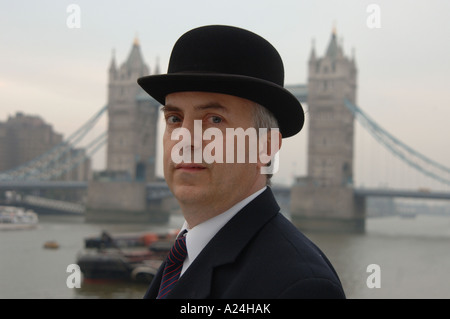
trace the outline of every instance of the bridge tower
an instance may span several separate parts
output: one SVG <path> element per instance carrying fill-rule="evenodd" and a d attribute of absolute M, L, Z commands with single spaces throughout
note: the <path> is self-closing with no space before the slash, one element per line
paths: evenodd
<path fill-rule="evenodd" d="M 129 179 L 151 182 L 155 180 L 155 166 L 157 131 L 158 111 L 159 103 L 153 100 L 139 98 L 144 93 L 136 82 L 137 78 L 150 74 L 149 68 L 143 60 L 139 42 L 136 37 L 127 60 L 118 69 L 113 55 L 109 72 L 108 101 L 108 137 L 107 160 L 107 171 L 113 172 Z"/>
<path fill-rule="evenodd" d="M 354 117 L 344 104 L 345 98 L 355 103 L 357 87 L 357 70 L 355 60 L 344 55 L 342 47 L 339 43 L 334 29 L 324 57 L 317 57 L 314 46 L 312 48 L 308 66 L 308 96 L 307 101 L 308 109 L 307 118 L 309 119 L 307 176 L 296 180 L 291 192 L 291 212 L 294 223 L 301 229 L 307 230 L 364 231 L 364 215 L 360 206 L 364 204 L 355 198 L 353 190 L 353 163 Z"/>
<path fill-rule="evenodd" d="M 160 105 L 157 101 L 148 96 L 137 83 L 137 78 L 151 74 L 149 68 L 144 61 L 141 52 L 139 41 L 135 38 L 128 58 L 120 67 L 116 66 L 115 56 L 113 56 L 109 69 L 108 102 L 108 131 L 107 164 L 106 170 L 95 174 L 93 180 L 89 182 L 86 215 L 86 220 L 92 222 L 148 222 L 167 221 L 168 213 L 164 206 L 163 200 L 149 200 L 147 184 L 156 181 L 155 166 L 157 139 L 158 110 Z"/>

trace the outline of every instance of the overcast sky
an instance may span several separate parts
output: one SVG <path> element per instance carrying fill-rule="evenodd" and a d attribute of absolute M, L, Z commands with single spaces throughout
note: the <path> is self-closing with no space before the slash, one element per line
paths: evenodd
<path fill-rule="evenodd" d="M 129 54 L 134 37 L 138 35 L 145 60 L 153 72 L 158 56 L 160 60 L 161 71 L 165 73 L 172 46 L 180 35 L 193 28 L 209 24 L 228 24 L 248 29 L 266 38 L 278 49 L 284 61 L 287 84 L 307 83 L 307 63 L 314 38 L 317 55 L 323 55 L 330 38 L 332 28 L 334 24 L 347 56 L 354 50 L 358 69 L 358 83 L 357 104 L 388 131 L 412 147 L 450 168 L 450 1 L 420 1 L 299 1 L 233 0 L 223 1 L 199 0 L 179 1 L 139 1 L 135 0 L 101 1 L 10 1 L 0 0 L 0 122 L 19 111 L 40 116 L 47 122 L 51 123 L 56 131 L 68 136 L 98 110 L 107 103 L 107 73 L 113 49 L 116 53 L 116 60 L 120 65 Z M 306 130 L 295 137 L 284 140 L 280 171 L 273 181 L 292 182 L 292 176 L 306 174 Z M 357 161 L 358 169 L 364 168 L 364 172 L 377 172 L 370 162 L 369 137 L 356 137 L 356 153 L 366 151 Z M 69 28 L 67 7 L 73 3 L 80 7 L 80 28 Z M 370 28 L 367 23 L 374 11 L 367 11 L 370 4 L 376 4 L 380 10 L 379 28 Z M 370 178 L 354 172 L 360 184 L 368 184 Z M 96 160 L 96 167 L 102 166 L 105 158 Z M 358 147 L 362 142 L 366 147 Z M 101 124 L 105 127 L 105 118 Z"/>

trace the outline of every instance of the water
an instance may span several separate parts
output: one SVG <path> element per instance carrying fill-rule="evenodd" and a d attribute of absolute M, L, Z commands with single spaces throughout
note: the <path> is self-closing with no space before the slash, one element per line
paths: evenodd
<path fill-rule="evenodd" d="M 450 277 L 448 273 L 450 266 L 450 217 L 425 216 L 420 215 L 413 219 L 408 219 L 397 217 L 373 218 L 367 220 L 367 234 L 338 234 L 306 233 L 327 255 L 339 274 L 348 298 L 450 298 Z M 70 273 L 66 272 L 68 264 L 76 263 L 76 255 L 82 249 L 84 236 L 98 235 L 103 229 L 115 233 L 134 231 L 161 230 L 167 227 L 176 228 L 181 226 L 182 218 L 175 218 L 165 227 L 151 227 L 143 225 L 105 225 L 84 223 L 83 217 L 40 216 L 40 226 L 34 230 L 12 231 L 0 231 L 0 298 L 142 298 L 147 286 L 146 284 L 121 283 L 110 283 L 82 284 L 81 288 L 67 288 L 66 281 Z M 366 281 L 370 273 L 366 271 L 369 264 L 376 264 L 380 266 L 380 288 L 368 288 Z M 60 244 L 60 248 L 55 250 L 44 249 L 43 244 L 50 240 L 55 240 Z"/>

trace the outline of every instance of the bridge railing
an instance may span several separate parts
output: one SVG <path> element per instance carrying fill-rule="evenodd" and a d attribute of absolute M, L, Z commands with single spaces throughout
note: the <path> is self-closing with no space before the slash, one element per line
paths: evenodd
<path fill-rule="evenodd" d="M 371 135 L 390 152 L 402 160 L 403 162 L 412 167 L 417 171 L 447 186 L 450 186 L 450 168 L 447 167 L 431 159 L 410 147 L 388 132 L 379 125 L 373 120 L 360 108 L 347 99 L 345 101 L 346 107 L 350 110 L 366 130 L 368 130 Z"/>

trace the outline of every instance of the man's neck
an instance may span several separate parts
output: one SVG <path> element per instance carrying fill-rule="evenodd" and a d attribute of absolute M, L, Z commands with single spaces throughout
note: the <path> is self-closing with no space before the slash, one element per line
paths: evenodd
<path fill-rule="evenodd" d="M 231 198 L 226 201 L 219 203 L 198 203 L 186 205 L 180 204 L 181 209 L 184 217 L 190 229 L 199 224 L 204 222 L 214 217 L 219 215 L 228 210 L 235 205 L 251 195 L 265 187 L 267 185 L 264 183 L 257 183 L 247 192 L 236 198 Z"/>

